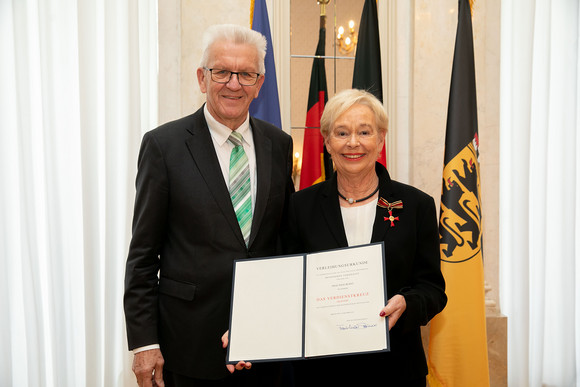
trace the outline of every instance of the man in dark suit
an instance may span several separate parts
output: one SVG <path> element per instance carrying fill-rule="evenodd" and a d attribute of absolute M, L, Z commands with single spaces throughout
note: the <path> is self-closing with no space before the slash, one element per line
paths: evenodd
<path fill-rule="evenodd" d="M 126 267 L 124 302 L 129 348 L 135 352 L 133 368 L 140 385 L 162 384 L 180 386 L 233 385 L 237 376 L 229 376 L 220 339 L 228 327 L 233 261 L 240 258 L 268 256 L 278 253 L 280 226 L 285 218 L 289 196 L 294 190 L 292 180 L 292 139 L 279 128 L 249 116 L 248 109 L 252 100 L 257 97 L 264 80 L 266 41 L 261 34 L 241 26 L 224 25 L 211 27 L 204 37 L 204 52 L 197 76 L 201 91 L 206 94 L 206 103 L 194 114 L 166 124 L 144 135 L 139 155 L 132 237 Z M 243 149 L 245 171 L 249 170 L 247 218 L 241 220 L 229 191 L 238 182 L 230 182 L 230 154 L 241 145 Z M 241 143 L 233 144 L 229 138 L 233 132 L 241 134 Z M 254 369 L 242 372 L 242 376 L 260 372 Z"/>

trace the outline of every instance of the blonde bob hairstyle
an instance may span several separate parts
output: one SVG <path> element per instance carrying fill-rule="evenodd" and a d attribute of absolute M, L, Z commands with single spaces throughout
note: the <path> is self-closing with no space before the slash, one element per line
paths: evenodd
<path fill-rule="evenodd" d="M 204 33 L 202 41 L 203 52 L 201 60 L 200 67 L 206 67 L 210 65 L 209 61 L 214 58 L 210 58 L 212 45 L 220 41 L 224 41 L 233 43 L 237 45 L 250 45 L 256 48 L 258 55 L 258 70 L 260 74 L 265 74 L 265 58 L 267 46 L 267 40 L 262 34 L 249 28 L 240 25 L 228 24 L 210 26 Z"/>
<path fill-rule="evenodd" d="M 366 91 L 357 89 L 347 89 L 339 92 L 330 99 L 325 106 L 320 122 L 321 128 L 321 133 L 324 139 L 327 139 L 336 119 L 354 105 L 358 104 L 369 107 L 374 114 L 378 130 L 383 136 L 386 135 L 388 127 L 388 118 L 383 105 L 374 95 Z"/>

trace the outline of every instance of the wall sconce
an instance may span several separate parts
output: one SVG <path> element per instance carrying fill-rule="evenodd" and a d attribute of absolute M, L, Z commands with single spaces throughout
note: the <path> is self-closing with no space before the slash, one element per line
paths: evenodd
<path fill-rule="evenodd" d="M 348 35 L 345 36 L 345 30 L 343 26 L 339 26 L 338 31 L 337 38 L 337 42 L 340 52 L 344 54 L 348 54 L 353 51 L 356 46 L 357 42 L 357 36 L 355 33 L 355 24 L 353 20 L 350 20 L 348 26 L 349 32 L 348 30 Z"/>
<path fill-rule="evenodd" d="M 294 153 L 293 165 L 292 178 L 294 182 L 297 191 L 299 188 L 299 179 L 301 174 L 301 170 L 302 160 L 301 155 L 298 151 Z"/>

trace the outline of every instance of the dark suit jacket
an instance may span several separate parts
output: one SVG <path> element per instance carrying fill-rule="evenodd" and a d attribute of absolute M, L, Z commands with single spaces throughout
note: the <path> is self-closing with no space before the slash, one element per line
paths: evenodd
<path fill-rule="evenodd" d="M 384 219 L 389 216 L 388 210 L 377 206 L 371 242 L 384 241 L 386 266 L 387 294 L 389 298 L 400 293 L 405 297 L 407 308 L 390 333 L 391 351 L 386 353 L 329 358 L 322 360 L 307 360 L 298 363 L 299 373 L 308 373 L 314 369 L 325 370 L 322 381 L 330 383 L 328 370 L 336 370 L 337 384 L 345 384 L 348 376 L 369 376 L 369 380 L 391 380 L 398 377 L 403 380 L 418 378 L 427 374 L 427 366 L 421 340 L 420 326 L 425 324 L 444 308 L 447 299 L 444 292 L 445 284 L 440 268 L 439 238 L 434 201 L 430 196 L 413 187 L 391 180 L 387 170 L 377 162 L 376 169 L 379 179 L 379 196 L 390 202 L 402 200 L 404 208 L 393 210 L 393 215 L 399 218 L 391 228 L 391 221 Z M 335 173 L 330 180 L 297 192 L 291 198 L 289 216 L 290 223 L 286 249 L 288 253 L 314 252 L 348 246 L 341 214 Z M 372 379 L 373 372 L 378 379 Z"/>
<path fill-rule="evenodd" d="M 257 165 L 257 193 L 249 247 L 246 247 L 217 158 L 202 108 L 193 114 L 166 124 L 144 135 L 139 155 L 132 237 L 126 267 L 124 302 L 129 349 L 159 342 L 165 361 L 165 368 L 179 374 L 202 379 L 216 379 L 226 376 L 225 353 L 221 346 L 221 336 L 228 329 L 233 259 L 274 255 L 279 252 L 279 228 L 286 215 L 289 196 L 294 190 L 291 178 L 292 168 L 292 139 L 278 128 L 263 121 L 251 118 Z"/>

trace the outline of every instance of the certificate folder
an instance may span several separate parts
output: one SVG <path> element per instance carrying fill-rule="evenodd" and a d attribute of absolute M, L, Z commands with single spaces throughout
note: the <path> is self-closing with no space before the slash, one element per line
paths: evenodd
<path fill-rule="evenodd" d="M 380 311 L 386 304 L 386 287 L 384 243 L 371 244 L 307 254 L 236 260 L 234 268 L 227 363 L 274 361 L 386 351 L 390 349 L 387 319 L 379 316 Z"/>

